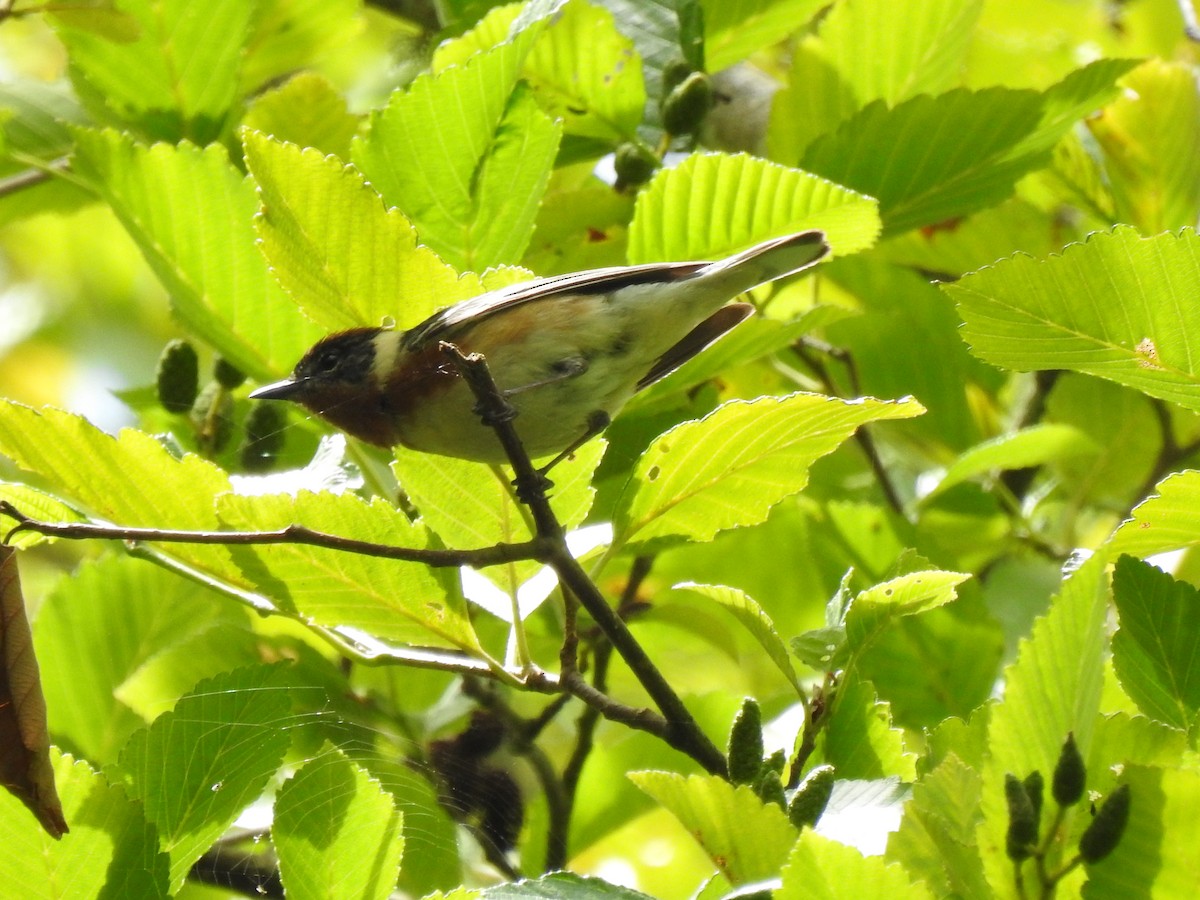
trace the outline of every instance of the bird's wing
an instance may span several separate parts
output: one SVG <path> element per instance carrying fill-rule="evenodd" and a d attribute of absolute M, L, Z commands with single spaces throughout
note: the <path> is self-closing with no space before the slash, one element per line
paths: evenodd
<path fill-rule="evenodd" d="M 431 341 L 440 340 L 453 340 L 459 328 L 513 307 L 566 294 L 594 295 L 610 292 L 629 285 L 674 281 L 691 276 L 710 263 L 703 261 L 691 261 L 602 268 L 525 282 L 470 298 L 439 311 L 407 332 L 404 339 L 404 346 L 412 351 Z"/>

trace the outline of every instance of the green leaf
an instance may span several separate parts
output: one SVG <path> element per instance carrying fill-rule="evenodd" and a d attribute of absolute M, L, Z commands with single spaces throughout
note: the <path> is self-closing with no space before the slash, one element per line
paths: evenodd
<path fill-rule="evenodd" d="M 255 0 L 256 13 L 253 32 L 248 45 L 252 52 L 247 53 L 243 61 L 242 82 L 248 94 L 303 70 L 328 66 L 327 60 L 338 51 L 345 51 L 348 43 L 368 29 L 377 28 L 383 33 L 386 27 L 379 23 L 372 23 L 358 0 Z"/>
<path fill-rule="evenodd" d="M 734 369 L 789 350 L 801 336 L 809 333 L 850 313 L 835 306 L 817 306 L 793 320 L 784 322 L 761 315 L 750 317 L 735 329 L 656 383 L 636 394 L 627 408 L 643 415 L 649 410 L 686 408 L 690 396 L 698 385 L 711 380 L 727 377 Z"/>
<path fill-rule="evenodd" d="M 210 505 L 215 494 L 229 489 L 228 477 L 221 469 L 193 454 L 176 460 L 152 436 L 125 428 L 115 438 L 102 432 L 82 417 L 48 407 L 40 411 L 3 399 L 0 403 L 0 451 L 22 468 L 43 476 L 64 499 L 91 515 L 110 521 L 170 528 L 206 529 L 217 525 Z M 211 548 L 194 548 L 197 560 L 217 555 Z"/>
<path fill-rule="evenodd" d="M 488 900 L 649 900 L 649 895 L 593 877 L 583 876 L 569 872 L 558 872 L 535 879 L 524 879 L 518 882 L 498 885 L 481 891 L 479 896 Z M 464 889 L 460 889 L 447 896 L 447 900 L 469 900 L 460 896 Z"/>
<path fill-rule="evenodd" d="M 168 897 L 168 859 L 160 850 L 153 825 L 147 822 L 140 804 L 130 799 L 122 786 L 113 783 L 84 763 L 51 751 L 55 782 L 71 832 L 60 842 L 49 837 L 15 796 L 0 790 L 0 835 L 6 851 L 0 855 L 0 873 L 6 894 L 26 900 L 72 900 L 85 897 L 132 897 L 154 900 Z"/>
<path fill-rule="evenodd" d="M 289 898 L 328 898 L 333 897 L 388 898 L 395 888 L 403 848 L 402 817 L 388 794 L 367 773 L 334 749 L 329 749 L 305 765 L 279 789 L 271 833 L 273 844 L 278 853 L 281 878 Z"/>
<path fill-rule="evenodd" d="M 1113 593 L 1121 625 L 1112 640 L 1113 662 L 1123 688 L 1146 715 L 1184 731 L 1193 729 L 1200 706 L 1200 590 L 1128 555 L 1123 555 L 1117 561 L 1113 577 Z"/>
<path fill-rule="evenodd" d="M 1029 637 L 1022 641 L 1016 662 L 1004 672 L 1005 698 L 991 709 L 988 742 L 992 752 L 984 768 L 983 818 L 978 841 L 984 855 L 989 882 L 996 883 L 1011 876 L 1011 862 L 1004 853 L 1007 810 L 1002 790 L 1005 772 L 1023 778 L 1031 772 L 1052 773 L 1066 735 L 1072 731 L 1080 748 L 1087 754 L 1099 710 L 1103 676 L 1107 599 L 1103 558 L 1098 554 L 1079 567 L 1064 584 L 1047 614 L 1037 620 Z"/>
<path fill-rule="evenodd" d="M 628 777 L 641 789 L 672 813 L 706 851 L 719 871 L 734 884 L 752 882 L 776 875 L 796 837 L 796 831 L 780 807 L 760 800 L 747 785 L 733 786 L 722 778 L 698 775 L 686 776 L 665 772 L 631 772 Z"/>
<path fill-rule="evenodd" d="M 461 34 L 441 42 L 434 50 L 430 64 L 430 71 L 436 74 L 454 66 L 462 66 L 474 55 L 488 51 L 508 41 L 511 36 L 513 25 L 524 8 L 518 1 L 494 6 L 468 30 Z"/>
<path fill-rule="evenodd" d="M 215 145 L 203 150 L 189 144 L 144 146 L 112 131 L 76 130 L 77 146 L 75 168 L 111 206 L 170 295 L 174 312 L 191 332 L 205 340 L 240 369 L 263 380 L 290 369 L 301 352 L 320 336 L 320 331 L 299 313 L 271 276 L 260 253 L 255 248 L 251 221 L 259 205 L 252 186 L 230 163 L 224 149 Z"/>
<path fill-rule="evenodd" d="M 535 217 L 558 147 L 559 127 L 541 112 L 528 87 L 517 84 L 520 67 L 539 28 L 522 31 L 515 40 L 471 57 L 464 65 L 418 78 L 406 91 L 395 93 L 385 109 L 372 115 L 367 135 L 354 140 L 351 153 L 356 164 L 389 205 L 400 208 L 415 225 L 422 241 L 458 269 L 478 271 L 520 259 L 532 235 Z"/>
<path fill-rule="evenodd" d="M 823 229 L 835 253 L 845 255 L 871 246 L 879 231 L 876 201 L 809 173 L 783 167 L 745 154 L 696 153 L 676 167 L 661 170 L 639 194 L 630 228 L 628 254 L 631 263 L 667 260 L 717 258 L 771 236 L 813 228 Z"/>
<path fill-rule="evenodd" d="M 349 158 L 351 140 L 357 132 L 359 119 L 348 111 L 346 100 L 324 76 L 314 72 L 299 72 L 278 87 L 259 95 L 248 109 L 241 123 L 246 127 L 269 135 L 279 141 L 288 142 L 303 147 L 315 147 L 327 154 L 332 154 L 344 159 Z"/>
<path fill-rule="evenodd" d="M 1121 80 L 1125 91 L 1098 116 L 1086 121 L 1101 148 L 1105 167 L 1116 208 L 1113 220 L 1133 224 L 1146 234 L 1196 225 L 1200 201 L 1200 161 L 1193 149 L 1200 145 L 1200 105 L 1191 68 L 1183 63 L 1151 58 Z"/>
<path fill-rule="evenodd" d="M 820 54 L 830 63 L 850 88 L 859 106 L 881 98 L 890 106 L 920 94 L 935 94 L 958 85 L 983 4 L 982 0 L 933 0 L 918 5 L 863 2 L 837 3 L 820 23 Z"/>
<path fill-rule="evenodd" d="M 902 781 L 913 781 L 916 776 L 916 754 L 907 751 L 903 730 L 893 726 L 889 703 L 878 700 L 874 685 L 849 675 L 838 689 L 827 724 L 819 739 L 820 761 L 833 765 L 840 779 L 876 779 L 897 775 Z"/>
<path fill-rule="evenodd" d="M 349 493 L 271 497 L 234 496 L 224 471 L 192 454 L 176 460 L 152 436 L 126 429 L 115 440 L 77 416 L 50 409 L 40 413 L 11 402 L 0 402 L 0 450 L 25 468 L 45 476 L 63 496 L 97 519 L 134 526 L 200 530 L 234 527 L 275 529 L 296 523 L 316 524 L 348 537 L 412 547 L 427 547 L 428 535 L 383 501 L 366 502 Z M 144 553 L 170 561 L 200 580 L 212 579 L 262 609 L 277 610 L 331 627 L 344 625 L 361 628 L 383 639 L 456 646 L 472 650 L 478 647 L 461 598 L 447 592 L 445 581 L 427 567 L 293 545 L 265 548 L 178 544 L 146 546 Z M 219 518 L 214 508 L 217 495 L 222 493 Z"/>
<path fill-rule="evenodd" d="M 964 897 L 986 898 L 993 895 L 985 880 L 980 854 L 976 842 L 976 831 L 980 818 L 981 780 L 979 774 L 952 753 L 914 785 L 910 802 L 906 805 L 900 828 L 889 837 L 886 858 L 902 864 L 909 873 L 920 878 L 941 896 L 958 895 Z"/>
<path fill-rule="evenodd" d="M 1023 371 L 1064 368 L 1105 378 L 1194 410 L 1200 408 L 1200 370 L 1191 351 L 1191 335 L 1200 334 L 1200 311 L 1191 300 L 1200 272 L 1200 236 L 1190 230 L 1143 239 L 1130 227 L 1118 227 L 1113 232 L 1092 235 L 1085 243 L 1069 245 L 1062 254 L 1042 261 L 1018 255 L 942 288 L 958 302 L 965 325 L 963 335 L 975 355 L 992 364 Z"/>
<path fill-rule="evenodd" d="M 175 576 L 160 568 L 112 555 L 84 566 L 60 581 L 39 608 L 35 631 L 35 647 L 39 658 L 48 662 L 42 673 L 51 733 L 58 744 L 67 746 L 97 765 L 113 763 L 127 738 L 146 721 L 117 695 L 125 684 L 152 658 L 192 635 L 245 614 L 203 587 Z"/>
<path fill-rule="evenodd" d="M 307 315 L 330 331 L 360 326 L 378 326 L 386 317 L 396 319 L 402 328 L 414 325 L 440 307 L 482 292 L 484 286 L 476 275 L 462 278 L 430 249 L 417 245 L 414 226 L 396 209 L 386 210 L 379 197 L 355 170 L 330 155 L 279 142 L 257 132 L 243 133 L 249 167 L 259 185 L 263 210 L 254 223 L 276 277 Z"/>
<path fill-rule="evenodd" d="M 1060 424 L 1039 424 L 991 439 L 968 450 L 958 457 L 947 469 L 941 480 L 923 499 L 927 502 L 936 495 L 969 479 L 999 471 L 1042 465 L 1050 462 L 1097 454 L 1101 449 L 1082 432 L 1073 426 Z"/>
<path fill-rule="evenodd" d="M 876 396 L 899 396 L 912 393 L 929 410 L 928 414 L 894 429 L 898 435 L 958 451 L 981 439 L 978 409 L 971 400 L 976 386 L 998 385 L 997 373 L 971 356 L 961 337 L 961 321 L 942 295 L 927 279 L 915 272 L 879 260 L 876 254 L 861 254 L 849 259 L 835 260 L 821 272 L 840 289 L 852 293 L 859 314 L 846 317 L 832 324 L 825 332 L 826 339 L 849 352 L 856 362 L 857 383 L 853 391 Z M 929 366 L 929 359 L 938 359 L 939 365 Z"/>
<path fill-rule="evenodd" d="M 97 35 L 118 43 L 134 42 L 139 38 L 141 31 L 138 21 L 130 15 L 117 9 L 117 0 L 81 0 L 80 4 L 73 6 L 55 6 L 48 9 L 52 20 L 78 30 L 93 32 Z"/>
<path fill-rule="evenodd" d="M 540 106 L 552 117 L 560 120 L 565 134 L 607 143 L 635 139 L 646 102 L 641 60 L 632 42 L 618 31 L 611 11 L 578 0 L 567 4 L 540 36 L 524 63 L 521 76 L 529 83 Z"/>
<path fill-rule="evenodd" d="M 1156 486 L 1154 495 L 1134 508 L 1131 517 L 1121 524 L 1104 548 L 1110 560 L 1121 554 L 1144 557 L 1172 550 L 1191 548 L 1200 542 L 1200 471 L 1189 470 L 1170 474 Z"/>
<path fill-rule="evenodd" d="M 82 96 L 104 106 L 110 115 L 135 124 L 151 137 L 173 140 L 183 137 L 205 144 L 217 138 L 239 94 L 241 61 L 256 5 L 237 0 L 213 0 L 199 16 L 190 0 L 123 0 L 120 12 L 136 22 L 137 40 L 119 42 L 60 18 L 56 31 L 68 50 L 76 88 Z"/>
<path fill-rule="evenodd" d="M 462 598 L 447 589 L 445 578 L 426 566 L 294 544 L 283 544 L 266 548 L 235 548 L 233 555 L 248 580 L 304 618 L 329 627 L 346 626 L 358 628 L 384 640 L 457 647 L 468 650 L 479 650 Z M 356 495 L 301 492 L 294 495 L 247 496 L 227 494 L 218 499 L 221 520 L 238 530 L 274 530 L 295 523 L 319 523 L 320 529 L 351 538 L 402 547 L 427 548 L 428 536 L 424 529 L 410 523 L 403 513 L 379 498 L 367 502 Z"/>
<path fill-rule="evenodd" d="M 743 591 L 730 587 L 689 583 L 682 583 L 674 586 L 672 595 L 692 595 L 712 601 L 728 610 L 741 625 L 753 636 L 776 666 L 799 694 L 802 688 L 792 666 L 787 648 L 780 637 L 772 620 L 756 601 Z"/>
<path fill-rule="evenodd" d="M 483 467 L 477 463 L 398 449 L 392 469 L 402 489 L 420 512 L 422 522 L 434 532 L 445 546 L 470 548 L 530 540 L 532 533 L 525 509 L 516 502 L 507 470 Z M 554 486 L 551 499 L 558 521 L 568 530 L 579 527 L 590 510 L 595 493 L 590 480 L 605 451 L 605 441 L 591 441 L 554 468 Z M 532 560 L 485 568 L 480 573 L 511 595 L 543 565 Z M 523 618 L 537 608 L 521 605 Z M 510 611 L 502 617 L 511 620 Z"/>
<path fill-rule="evenodd" d="M 259 794 L 280 765 L 291 740 L 288 729 L 292 703 L 278 667 L 253 666 L 208 679 L 145 730 L 133 735 L 121 756 L 120 769 L 130 778 L 132 794 L 143 802 L 147 818 L 157 826 L 162 849 L 170 856 L 172 890 L 179 890 L 192 864 Z"/>
<path fill-rule="evenodd" d="M 1101 60 L 1075 72 L 1043 93 L 996 87 L 977 91 L 958 89 L 936 96 L 920 95 L 893 107 L 878 99 L 807 147 L 800 167 L 879 199 L 885 234 L 893 235 L 977 211 L 1007 198 L 1019 177 L 1048 163 L 1052 148 L 1077 119 L 1098 107 L 1116 92 L 1115 80 L 1135 65 L 1129 60 Z"/>
<path fill-rule="evenodd" d="M 924 409 L 914 400 L 884 401 L 867 398 L 849 402 L 819 395 L 797 393 L 783 398 L 767 397 L 752 401 L 731 401 L 701 420 L 684 423 L 657 438 L 643 454 L 616 504 L 616 544 L 644 543 L 660 537 L 705 541 L 724 529 L 761 522 L 774 504 L 804 488 L 811 464 L 834 449 L 864 423 L 919 415 Z"/>
<path fill-rule="evenodd" d="M 994 692 L 1004 648 L 1003 632 L 972 591 L 972 596 L 958 603 L 894 621 L 853 661 L 858 672 L 877 686 L 881 697 L 891 704 L 893 717 L 898 724 L 911 728 L 932 728 L 951 715 L 966 716 Z"/>
<path fill-rule="evenodd" d="M 1070 458 L 1049 464 L 1054 476 L 1060 480 L 1063 492 L 1072 502 L 1126 508 L 1132 498 L 1141 497 L 1162 445 L 1161 423 L 1152 400 L 1141 392 L 1085 375 L 1062 373 L 1056 377 L 1053 389 L 1046 402 L 1046 418 L 1056 423 L 1067 424 L 1083 432 L 1099 452 Z"/>
<path fill-rule="evenodd" d="M 10 482 L 0 481 L 0 499 L 8 502 L 25 515 L 45 521 L 82 521 L 83 516 L 66 504 L 56 498 L 29 486 Z M 7 525 L 0 534 L 4 542 L 17 549 L 23 549 L 35 546 L 41 543 L 51 543 L 54 539 L 41 536 L 31 531 L 19 532 L 9 536 L 9 528 L 16 524 L 0 520 Z"/>
<path fill-rule="evenodd" d="M 705 66 L 708 71 L 716 72 L 744 60 L 753 53 L 778 42 L 799 29 L 825 5 L 824 0 L 700 0 L 703 9 Z"/>
<path fill-rule="evenodd" d="M 0 86 L 0 109 L 5 113 L 0 131 L 3 135 L 3 155 L 18 154 L 47 162 L 67 154 L 73 145 L 69 124 L 82 125 L 86 120 L 86 115 L 64 85 L 58 86 L 31 79 L 11 81 Z"/>
<path fill-rule="evenodd" d="M 664 93 L 663 84 L 663 70 L 682 60 L 698 71 L 705 68 L 701 35 L 696 28 L 694 13 L 698 11 L 696 0 L 597 0 L 597 4 L 612 12 L 619 31 L 632 40 L 642 62 L 647 105 L 643 115 L 642 138 L 651 144 L 657 142 L 662 135 L 659 102 Z"/>
<path fill-rule="evenodd" d="M 932 900 L 933 896 L 924 884 L 912 881 L 910 875 L 898 864 L 886 862 L 878 856 L 865 857 L 857 850 L 824 837 L 807 828 L 800 836 L 782 872 L 782 887 L 772 893 L 777 900 L 858 900 L 869 897 L 893 900 Z"/>

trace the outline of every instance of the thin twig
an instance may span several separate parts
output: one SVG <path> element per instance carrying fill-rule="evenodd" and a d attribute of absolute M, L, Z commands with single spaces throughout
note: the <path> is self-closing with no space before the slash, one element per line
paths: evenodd
<path fill-rule="evenodd" d="M 5 535 L 3 541 L 7 544 L 16 533 L 29 531 L 51 537 L 71 539 L 99 539 L 120 540 L 129 543 L 183 543 L 205 545 L 247 545 L 300 544 L 373 557 L 421 563 L 433 567 L 454 567 L 469 566 L 477 568 L 526 560 L 546 561 L 546 542 L 537 538 L 526 542 L 508 544 L 502 543 L 487 547 L 467 550 L 406 548 L 350 538 L 318 531 L 299 525 L 290 525 L 274 531 L 241 532 L 176 530 L 119 526 L 86 522 L 42 522 L 25 515 L 7 501 L 0 501 L 0 515 L 14 519 L 18 524 Z"/>
<path fill-rule="evenodd" d="M 561 781 L 564 794 L 567 800 L 567 819 L 564 825 L 568 827 L 574 807 L 579 782 L 584 767 L 594 745 L 594 735 L 602 713 L 595 707 L 588 704 L 577 719 L 575 745 L 562 773 Z M 591 672 L 591 686 L 603 695 L 607 692 L 607 676 L 612 653 L 612 644 L 600 635 L 600 639 L 594 642 Z M 635 603 L 638 590 L 652 568 L 654 556 L 638 556 L 633 562 L 620 602 L 619 611 L 631 608 Z M 568 830 L 564 827 L 563 835 L 557 836 L 552 833 L 548 836 L 547 869 L 565 867 L 568 850 Z M 573 651 L 569 670 L 573 675 L 577 674 Z M 573 615 L 570 624 L 574 634 Z"/>
<path fill-rule="evenodd" d="M 813 349 L 834 357 L 846 366 L 851 392 L 857 396 L 860 392 L 858 374 L 852 356 L 844 350 L 811 338 L 803 338 L 793 344 L 793 350 L 811 369 L 828 394 L 836 397 L 841 395 L 837 385 L 825 364 L 809 351 Z M 887 502 L 896 513 L 907 521 L 914 521 L 894 485 L 871 434 L 871 426 L 866 424 L 855 430 L 853 437 L 863 453 Z"/>
<path fill-rule="evenodd" d="M 38 160 L 37 164 L 0 180 L 0 199 L 44 183 L 54 177 L 67 175 L 70 170 L 68 157 L 62 157 L 46 162 Z M 16 161 L 28 163 L 31 158 L 19 153 L 9 153 L 10 157 Z M 67 179 L 73 183 L 78 183 L 73 179 Z"/>

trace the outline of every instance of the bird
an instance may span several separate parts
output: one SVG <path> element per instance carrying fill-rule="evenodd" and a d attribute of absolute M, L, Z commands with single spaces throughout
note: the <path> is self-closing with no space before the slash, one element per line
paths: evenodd
<path fill-rule="evenodd" d="M 358 327 L 324 337 L 303 355 L 288 378 L 252 391 L 251 399 L 294 401 L 351 436 L 381 447 L 401 446 L 433 454 L 488 463 L 508 460 L 499 440 L 474 411 L 475 396 L 441 348 L 444 342 L 483 356 L 496 383 L 517 413 L 514 425 L 527 454 L 534 459 L 565 456 L 605 428 L 634 394 L 664 377 L 745 320 L 755 309 L 750 303 L 729 301 L 756 286 L 807 270 L 830 252 L 824 232 L 812 229 L 771 239 L 717 261 L 668 262 L 602 268 L 528 281 L 473 297 L 442 309 L 410 329 Z"/>

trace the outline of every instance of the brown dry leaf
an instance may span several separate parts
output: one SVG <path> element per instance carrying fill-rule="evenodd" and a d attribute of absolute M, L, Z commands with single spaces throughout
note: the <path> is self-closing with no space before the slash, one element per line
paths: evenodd
<path fill-rule="evenodd" d="M 56 790 L 49 754 L 49 739 L 45 703 L 19 578 L 16 553 L 11 547 L 0 545 L 0 783 L 29 807 L 47 832 L 56 839 L 69 831 Z"/>

